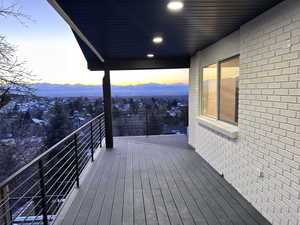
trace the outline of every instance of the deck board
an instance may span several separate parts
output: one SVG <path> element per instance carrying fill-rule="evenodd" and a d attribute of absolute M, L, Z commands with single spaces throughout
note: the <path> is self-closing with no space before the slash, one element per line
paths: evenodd
<path fill-rule="evenodd" d="M 77 204 L 79 205 L 75 208 L 79 207 L 77 210 L 77 214 L 75 211 L 73 215 L 76 215 L 74 223 L 75 225 L 79 225 L 86 222 L 87 219 L 89 215 L 90 209 L 92 208 L 94 201 L 94 197 L 97 192 L 100 183 L 103 178 L 101 175 L 97 177 L 97 179 L 91 179 L 93 180 L 91 186 L 89 186 L 88 190 L 90 191 L 86 192 L 85 196 L 80 203 L 78 202 Z M 99 171 L 102 171 L 105 167 L 100 166 Z M 72 214 L 68 214 L 70 215 L 66 217 L 66 219 L 70 219 Z M 95 170 L 93 175 L 95 176 L 96 171 Z M 69 223 L 71 222 L 67 222 L 65 223 Z"/>
<path fill-rule="evenodd" d="M 208 205 L 197 190 L 197 187 L 193 181 L 186 172 L 184 168 L 179 168 L 178 163 L 171 159 L 170 167 L 172 172 L 178 175 L 177 179 L 179 183 L 180 182 L 183 187 L 187 190 L 188 194 L 193 199 L 195 206 L 192 206 L 197 209 L 193 209 L 201 213 L 201 221 L 203 216 L 207 224 L 212 225 L 220 225 L 220 223 L 217 217 L 214 212 Z"/>
<path fill-rule="evenodd" d="M 162 189 L 157 175 L 152 162 L 152 157 L 148 153 L 147 162 L 145 162 L 149 165 L 148 170 L 150 178 L 150 184 L 151 184 L 154 201 L 155 206 L 157 215 L 158 221 L 159 224 L 163 224 L 170 225 L 170 221 L 169 216 L 164 198 L 162 194 Z"/>
<path fill-rule="evenodd" d="M 196 202 L 197 202 L 198 206 L 203 212 L 207 220 L 208 224 L 213 225 L 218 225 L 222 224 L 227 225 L 232 225 L 232 223 L 229 218 L 225 214 L 223 209 L 219 206 L 212 196 L 208 193 L 200 182 L 198 182 L 196 177 L 188 170 L 187 170 L 183 167 L 176 161 L 173 160 L 174 167 L 175 167 L 177 172 L 180 173 L 186 184 L 194 197 Z"/>
<path fill-rule="evenodd" d="M 127 156 L 126 172 L 125 179 L 124 201 L 123 208 L 123 219 L 122 224 L 125 225 L 133 225 L 134 223 L 134 216 L 133 211 L 134 203 L 133 198 L 134 200 L 133 193 L 133 181 L 132 162 L 132 152 L 130 152 L 126 149 L 125 149 Z"/>
<path fill-rule="evenodd" d="M 188 147 L 186 135 L 170 135 L 168 136 L 131 137 L 115 138 L 115 148 L 111 150 L 104 150 L 94 163 L 93 169 L 89 172 L 88 177 L 81 186 L 72 203 L 65 210 L 64 218 L 58 218 L 59 225 L 187 225 L 270 225 L 268 221 L 228 183 L 196 153 Z"/>
<path fill-rule="evenodd" d="M 124 194 L 125 186 L 126 165 L 127 161 L 127 157 L 126 152 L 124 153 L 120 153 L 122 154 L 121 156 L 120 169 L 119 174 L 116 185 L 115 197 L 114 198 L 112 211 L 111 218 L 111 225 L 122 225 L 123 215 Z"/>
<path fill-rule="evenodd" d="M 138 153 L 134 152 L 133 157 L 133 165 L 134 171 L 133 169 L 134 179 L 134 223 L 137 224 L 142 225 L 146 225 L 145 207 L 144 204 L 144 195 L 141 181 L 140 170 L 140 156 Z"/>
<path fill-rule="evenodd" d="M 213 171 L 208 169 L 207 165 L 200 164 L 200 166 L 193 158 L 193 164 L 192 162 L 193 167 L 198 168 L 203 172 L 202 174 L 198 173 L 197 175 L 200 176 L 201 180 L 206 182 L 207 187 L 212 189 L 217 196 L 219 197 L 219 201 L 221 201 L 225 208 L 224 208 L 235 225 L 236 224 L 254 224 L 252 225 L 258 224 L 256 220 L 252 217 L 251 216 L 248 211 L 244 209 L 240 203 L 234 198 L 232 198 L 232 197 L 228 191 L 218 182 L 225 179 L 215 179 L 220 177 L 216 174 L 213 174 Z M 234 215 L 236 215 L 234 217 L 230 217 Z M 181 152 L 180 155 L 182 155 Z M 232 186 L 231 189 L 233 189 Z M 236 194 L 238 194 L 237 191 Z"/>
<path fill-rule="evenodd" d="M 140 163 L 140 170 L 141 182 L 143 191 L 144 203 L 145 211 L 145 215 L 147 223 L 147 225 L 158 225 L 158 223 L 156 211 L 154 203 L 154 199 L 152 191 L 150 184 L 150 182 L 147 171 L 148 169 L 146 165 L 146 160 L 144 156 L 145 155 L 141 155 L 139 163 Z"/>
<path fill-rule="evenodd" d="M 103 176 L 99 185 L 98 185 L 96 194 L 94 195 L 94 199 L 93 204 L 91 208 L 82 208 L 81 212 L 82 211 L 86 214 L 88 214 L 88 217 L 86 223 L 82 223 L 80 224 L 94 225 L 98 224 L 98 220 L 101 214 L 103 209 L 103 205 L 105 198 L 105 197 L 108 192 L 109 181 L 111 180 L 111 177 L 113 173 L 113 167 L 114 167 L 116 163 L 117 157 L 113 157 L 112 153 L 111 152 L 107 152 L 105 153 L 113 158 L 111 159 L 107 159 L 106 164 L 108 165 L 103 169 L 105 170 L 103 174 Z M 97 179 L 97 174 L 96 172 L 94 179 Z M 77 205 L 76 204 L 76 199 L 73 204 Z"/>
<path fill-rule="evenodd" d="M 195 225 L 195 223 L 194 219 L 189 210 L 186 203 L 181 194 L 178 188 L 170 174 L 167 173 L 163 168 L 163 164 L 164 164 L 160 159 L 153 163 L 155 163 L 156 170 L 159 171 L 156 173 L 163 174 L 159 176 L 164 176 L 168 187 L 175 202 L 175 204 L 178 210 L 179 215 L 181 218 L 184 225 Z"/>

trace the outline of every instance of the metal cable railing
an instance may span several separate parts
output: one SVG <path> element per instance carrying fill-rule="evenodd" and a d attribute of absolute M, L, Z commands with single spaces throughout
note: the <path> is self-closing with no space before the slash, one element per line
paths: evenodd
<path fill-rule="evenodd" d="M 187 108 L 183 108 L 175 111 L 144 110 L 128 111 L 113 111 L 112 115 L 113 117 L 113 132 L 114 136 L 140 136 L 156 135 L 167 134 L 186 133 L 186 130 L 188 122 L 188 112 Z"/>
<path fill-rule="evenodd" d="M 69 194 L 73 187 L 80 187 L 80 175 L 90 160 L 94 162 L 94 154 L 97 149 L 102 146 L 102 142 L 104 138 L 104 114 L 102 113 L 69 135 L 19 170 L 0 184 L 0 225 L 5 225 L 20 224 L 24 225 L 35 224 L 41 224 L 45 225 L 52 224 L 68 194 Z"/>

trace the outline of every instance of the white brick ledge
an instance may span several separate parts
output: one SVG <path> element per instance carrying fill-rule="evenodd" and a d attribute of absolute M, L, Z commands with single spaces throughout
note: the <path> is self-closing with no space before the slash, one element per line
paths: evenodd
<path fill-rule="evenodd" d="M 203 116 L 199 116 L 198 115 L 197 120 L 199 124 L 209 128 L 226 136 L 232 139 L 237 139 L 238 137 L 238 127 L 221 121 L 210 118 Z"/>

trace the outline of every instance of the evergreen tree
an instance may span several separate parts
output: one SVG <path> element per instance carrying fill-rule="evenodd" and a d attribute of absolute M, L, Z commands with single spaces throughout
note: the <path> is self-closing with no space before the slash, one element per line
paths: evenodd
<path fill-rule="evenodd" d="M 17 113 L 19 109 L 19 106 L 16 102 L 13 108 L 13 112 L 16 113 Z"/>
<path fill-rule="evenodd" d="M 23 121 L 26 123 L 31 121 L 32 117 L 31 118 L 31 114 L 29 110 L 27 110 L 23 117 Z"/>
<path fill-rule="evenodd" d="M 56 102 L 53 109 L 53 116 L 50 120 L 46 130 L 46 136 L 45 145 L 48 149 L 49 148 L 58 142 L 70 133 L 72 128 L 71 123 L 62 105 Z"/>
<path fill-rule="evenodd" d="M 37 110 L 35 114 L 35 117 L 38 119 L 42 120 L 43 118 L 44 113 L 43 110 Z"/>
<path fill-rule="evenodd" d="M 1 167 L 0 174 L 0 182 L 6 178 L 10 175 L 16 170 L 17 166 L 17 162 L 15 158 L 16 149 L 8 145 L 1 143 L 0 144 L 0 163 Z"/>
<path fill-rule="evenodd" d="M 73 101 L 73 108 L 78 111 L 80 111 L 78 112 L 82 111 L 83 104 L 83 100 L 80 96 L 78 99 L 77 97 L 75 101 Z"/>
<path fill-rule="evenodd" d="M 172 107 L 176 107 L 178 103 L 179 102 L 175 99 L 174 99 L 171 104 Z"/>
<path fill-rule="evenodd" d="M 74 116 L 74 109 L 73 102 L 69 102 L 67 105 L 67 106 L 70 116 Z"/>
<path fill-rule="evenodd" d="M 103 112 L 103 107 L 101 103 L 102 103 L 102 99 L 96 99 L 94 103 L 94 115 L 92 116 L 96 116 Z"/>
<path fill-rule="evenodd" d="M 94 116 L 95 110 L 94 112 L 94 107 L 90 102 L 87 106 L 87 112 L 92 116 Z"/>

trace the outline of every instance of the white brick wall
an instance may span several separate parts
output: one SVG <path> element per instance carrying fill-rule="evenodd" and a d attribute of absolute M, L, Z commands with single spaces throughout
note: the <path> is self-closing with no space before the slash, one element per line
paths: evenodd
<path fill-rule="evenodd" d="M 292 0 L 287 0 L 241 27 L 240 31 L 229 36 L 195 55 L 191 60 L 189 97 L 190 113 L 189 142 L 196 150 L 203 157 L 218 171 L 224 174 L 226 179 L 241 193 L 267 218 L 275 225 L 300 225 L 300 1 Z M 200 112 L 200 87 L 201 68 L 205 65 L 214 63 L 218 60 L 235 55 L 238 51 L 240 55 L 241 70 L 240 79 L 239 112 L 239 139 L 233 140 L 218 134 L 198 124 L 197 117 Z M 264 178 L 258 178 L 259 170 L 264 171 Z"/>

